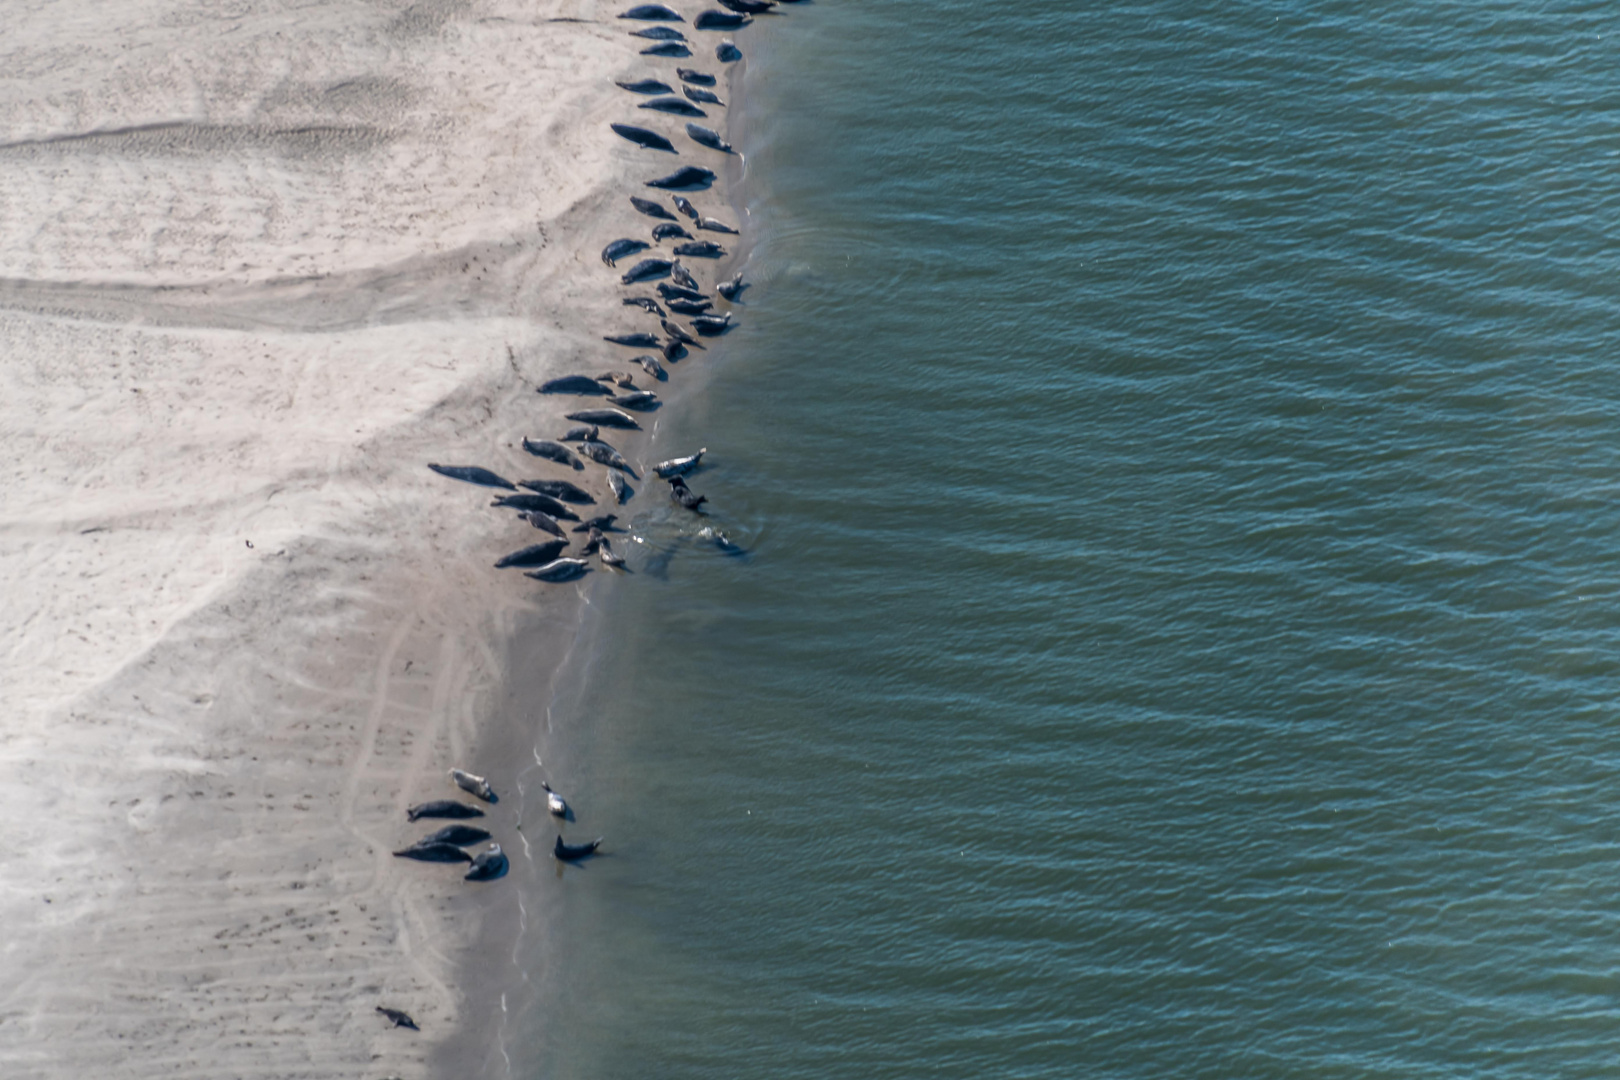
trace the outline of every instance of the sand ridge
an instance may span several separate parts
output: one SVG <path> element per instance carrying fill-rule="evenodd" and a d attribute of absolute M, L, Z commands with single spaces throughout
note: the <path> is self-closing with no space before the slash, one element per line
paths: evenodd
<path fill-rule="evenodd" d="M 603 134 L 621 109 L 612 80 L 639 66 L 609 14 L 586 2 L 275 3 L 144 0 L 112 8 L 65 0 L 10 11 L 0 54 L 0 406 L 0 582 L 11 617 L 0 632 L 0 821 L 1 1073 L 7 1076 L 424 1076 L 437 1034 L 470 1023 L 456 963 L 498 892 L 464 885 L 455 869 L 407 863 L 388 854 L 422 832 L 402 815 L 409 802 L 456 795 L 444 775 L 452 763 L 488 774 L 499 791 L 521 763 L 478 759 L 504 673 L 501 643 L 518 620 L 572 619 L 582 587 L 543 588 L 489 564 L 538 534 L 488 506 L 491 492 L 430 474 L 427 460 L 484 465 L 512 478 L 557 474 L 516 445 L 523 434 L 554 434 L 567 403 L 534 395 L 544 377 L 609 366 L 595 318 L 618 307 L 618 281 L 595 260 L 604 238 L 643 230 L 624 199 L 647 160 Z M 423 1033 L 396 1032 L 372 1010 L 382 1003 L 411 1011 Z M 513 823 L 497 805 L 488 819 L 498 840 Z"/>

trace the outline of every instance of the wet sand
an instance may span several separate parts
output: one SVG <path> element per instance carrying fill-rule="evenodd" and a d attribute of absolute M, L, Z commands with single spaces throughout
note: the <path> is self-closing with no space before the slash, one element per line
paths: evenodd
<path fill-rule="evenodd" d="M 8 1076 L 429 1076 L 434 1045 L 496 1023 L 471 1001 L 465 964 L 486 915 L 514 901 L 513 883 L 465 884 L 459 870 L 390 856 L 427 829 L 405 822 L 406 805 L 456 795 L 445 769 L 459 764 L 510 793 L 527 762 L 507 752 L 532 717 L 514 703 L 508 649 L 516 634 L 554 634 L 560 661 L 591 583 L 544 587 L 492 561 L 544 536 L 489 504 L 492 491 L 436 476 L 425 463 L 481 464 L 513 480 L 569 474 L 520 450 L 520 436 L 556 436 L 577 400 L 536 396 L 544 378 L 625 365 L 600 334 L 648 327 L 596 256 L 605 240 L 647 231 L 624 197 L 671 162 L 607 133 L 626 110 L 613 81 L 646 69 L 601 4 L 330 3 L 300 10 L 264 3 L 40 4 L 11 20 L 0 54 L 0 159 L 8 178 L 0 197 L 0 441 L 7 464 L 0 500 L 0 564 L 7 604 L 0 683 L 8 707 L 0 734 L 0 906 L 6 986 L 0 993 L 0 1070 Z M 516 855 L 517 800 L 505 799 L 482 822 Z M 422 1032 L 390 1029 L 376 1005 L 411 1012 Z M 601 468 L 568 476 L 608 499 Z M 544 686 L 554 671 L 528 670 L 521 685 Z"/>

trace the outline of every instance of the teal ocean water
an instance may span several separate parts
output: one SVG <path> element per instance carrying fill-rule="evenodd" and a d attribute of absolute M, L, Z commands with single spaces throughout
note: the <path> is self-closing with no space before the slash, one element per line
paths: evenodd
<path fill-rule="evenodd" d="M 740 327 L 712 357 L 704 391 L 663 418 L 662 451 L 711 450 L 692 484 L 747 555 L 729 555 L 691 532 L 652 483 L 636 499 L 636 575 L 594 591 L 588 679 L 553 703 L 545 766 L 580 809 L 571 836 L 607 835 L 607 857 L 527 884 L 548 928 L 523 957 L 539 987 L 512 1019 L 514 1075 L 553 1078 L 1411 1077 L 1610 1076 L 1620 1036 L 1616 690 L 1620 688 L 1620 247 L 1620 8 L 1587 4 L 821 1 L 746 31 L 751 260 Z"/>

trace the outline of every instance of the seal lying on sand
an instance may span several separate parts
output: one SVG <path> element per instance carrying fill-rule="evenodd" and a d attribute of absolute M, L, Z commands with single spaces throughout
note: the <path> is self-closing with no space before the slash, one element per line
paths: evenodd
<path fill-rule="evenodd" d="M 403 1027 L 413 1030 L 420 1030 L 413 1018 L 403 1011 L 385 1007 L 377 1006 L 375 1010 L 384 1015 L 396 1027 Z"/>
<path fill-rule="evenodd" d="M 709 169 L 692 166 L 685 166 L 675 172 L 663 177 L 646 182 L 646 186 L 671 190 L 707 188 L 715 181 L 716 174 Z"/>
<path fill-rule="evenodd" d="M 560 539 L 529 546 L 505 556 L 494 564 L 494 568 L 505 568 L 513 566 L 536 566 L 551 562 L 558 557 L 567 546 L 566 540 Z"/>
<path fill-rule="evenodd" d="M 492 844 L 489 849 L 472 859 L 473 865 L 464 876 L 465 880 L 481 881 L 498 879 L 507 873 L 509 865 L 508 857 L 502 852 L 499 844 Z"/>
<path fill-rule="evenodd" d="M 661 41 L 686 41 L 685 34 L 671 27 L 658 26 L 645 28 L 631 33 L 632 36 Z"/>
<path fill-rule="evenodd" d="M 732 41 L 723 39 L 716 49 L 716 58 L 725 63 L 731 63 L 742 59 L 742 53 Z"/>
<path fill-rule="evenodd" d="M 459 819 L 482 817 L 485 813 L 481 809 L 451 800 L 435 800 L 411 807 L 407 811 L 407 819 L 414 822 L 420 818 L 436 818 Z"/>
<path fill-rule="evenodd" d="M 609 486 L 613 492 L 618 503 L 622 505 L 629 497 L 629 487 L 617 471 L 611 471 L 607 474 Z"/>
<path fill-rule="evenodd" d="M 678 314 L 689 316 L 703 314 L 713 306 L 713 300 L 705 299 L 700 301 L 682 300 L 671 300 L 669 304 L 670 310 Z"/>
<path fill-rule="evenodd" d="M 738 13 L 752 15 L 762 14 L 767 12 L 775 6 L 775 0 L 718 0 L 721 6 Z"/>
<path fill-rule="evenodd" d="M 630 238 L 621 238 L 610 243 L 602 250 L 601 257 L 603 264 L 613 268 L 619 259 L 651 247 L 648 243 Z"/>
<path fill-rule="evenodd" d="M 519 486 L 532 492 L 543 494 L 572 504 L 585 505 L 594 504 L 596 500 L 590 493 L 568 481 L 543 479 L 519 481 Z"/>
<path fill-rule="evenodd" d="M 548 380 L 540 385 L 537 392 L 544 393 L 566 393 L 588 395 L 599 395 L 605 392 L 598 381 L 583 375 L 569 375 Z"/>
<path fill-rule="evenodd" d="M 703 86 L 715 86 L 717 81 L 716 76 L 693 69 L 685 68 L 677 68 L 677 75 L 683 82 Z"/>
<path fill-rule="evenodd" d="M 706 299 L 705 295 L 699 290 L 672 284 L 666 282 L 659 285 L 658 290 L 660 294 L 666 301 L 678 299 L 697 301 Z"/>
<path fill-rule="evenodd" d="M 656 407 L 660 402 L 655 392 L 638 390 L 630 393 L 610 397 L 609 400 L 615 405 L 626 409 L 647 410 Z"/>
<path fill-rule="evenodd" d="M 428 463 L 429 469 L 447 477 L 479 485 L 516 490 L 515 485 L 489 470 L 481 467 L 471 466 L 448 466 L 435 463 Z"/>
<path fill-rule="evenodd" d="M 620 19 L 627 19 L 649 21 L 670 21 L 683 22 L 684 20 L 677 12 L 665 5 L 656 3 L 649 3 L 635 6 L 616 17 Z"/>
<path fill-rule="evenodd" d="M 532 440 L 526 437 L 520 442 L 524 449 L 533 455 L 567 465 L 577 470 L 583 470 L 583 465 L 575 455 L 565 446 L 551 440 Z"/>
<path fill-rule="evenodd" d="M 559 520 L 574 521 L 579 520 L 577 515 L 562 501 L 551 496 L 538 493 L 527 493 L 496 498 L 491 505 L 508 507 L 520 511 L 539 511 Z"/>
<path fill-rule="evenodd" d="M 742 282 L 742 273 L 738 273 L 727 282 L 718 285 L 716 291 L 724 298 L 729 301 L 734 301 L 739 294 L 748 286 Z"/>
<path fill-rule="evenodd" d="M 676 220 L 673 214 L 656 201 L 642 198 L 631 195 L 630 200 L 636 210 L 644 215 L 658 219 L 671 220 Z"/>
<path fill-rule="evenodd" d="M 679 115 L 703 118 L 707 118 L 707 113 L 690 102 L 680 98 L 669 97 L 657 99 L 640 104 L 638 108 Z"/>
<path fill-rule="evenodd" d="M 651 130 L 631 125 L 612 123 L 609 127 L 622 137 L 645 148 L 674 153 L 679 153 L 667 138 Z"/>
<path fill-rule="evenodd" d="M 564 842 L 563 838 L 559 834 L 554 845 L 553 854 L 557 859 L 567 861 L 577 860 L 595 853 L 603 841 L 602 837 L 585 844 L 571 845 Z"/>
<path fill-rule="evenodd" d="M 656 258 L 648 258 L 639 262 L 621 277 L 621 283 L 628 285 L 669 275 L 672 263 L 667 260 Z M 650 246 L 643 243 L 643 247 Z"/>
<path fill-rule="evenodd" d="M 418 846 L 435 843 L 450 844 L 464 847 L 490 839 L 490 833 L 484 829 L 463 825 L 450 825 L 424 837 L 418 842 Z"/>
<path fill-rule="evenodd" d="M 721 138 L 719 134 L 711 129 L 698 124 L 689 122 L 686 127 L 689 137 L 699 144 L 724 153 L 735 153 L 733 147 Z"/>
<path fill-rule="evenodd" d="M 674 341 L 700 348 L 704 348 L 698 341 L 672 320 L 665 319 L 661 321 L 661 325 L 669 337 Z"/>
<path fill-rule="evenodd" d="M 461 847 L 447 843 L 419 843 L 404 849 L 392 852 L 394 856 L 422 861 L 439 862 L 464 862 L 471 861 L 471 857 Z"/>
<path fill-rule="evenodd" d="M 566 539 L 562 526 L 555 519 L 541 511 L 520 511 L 518 516 L 533 527 L 557 537 Z"/>
<path fill-rule="evenodd" d="M 630 430 L 640 430 L 640 425 L 628 414 L 616 409 L 594 409 L 565 414 L 566 419 L 608 427 Z"/>
<path fill-rule="evenodd" d="M 486 779 L 457 768 L 453 768 L 448 771 L 451 779 L 464 790 L 490 803 L 498 801 L 497 797 Z"/>
<path fill-rule="evenodd" d="M 645 348 L 657 346 L 658 340 L 656 336 L 645 332 L 638 332 L 604 336 L 603 340 L 628 347 Z"/>
<path fill-rule="evenodd" d="M 642 55 L 666 57 L 684 58 L 692 56 L 690 48 L 683 42 L 668 41 L 660 43 L 646 49 L 641 50 Z"/>
<path fill-rule="evenodd" d="M 735 235 L 740 234 L 737 229 L 714 218 L 704 217 L 698 221 L 697 226 L 700 230 L 713 231 Z"/>
<path fill-rule="evenodd" d="M 662 316 L 666 313 L 660 308 L 656 301 L 649 297 L 627 297 L 622 299 L 622 305 L 627 306 L 633 306 L 638 307 L 652 314 Z"/>
<path fill-rule="evenodd" d="M 703 240 L 684 243 L 678 245 L 673 249 L 675 254 L 685 257 L 710 258 L 720 258 L 726 254 L 725 249 L 720 245 L 712 241 Z"/>
<path fill-rule="evenodd" d="M 581 444 L 582 451 L 593 460 L 608 467 L 619 469 L 634 477 L 639 479 L 631 466 L 616 449 L 606 443 L 593 440 Z"/>
<path fill-rule="evenodd" d="M 588 570 L 588 565 L 583 559 L 571 558 L 560 558 L 533 571 L 527 571 L 525 576 L 538 580 L 550 582 L 560 582 L 569 581 L 579 577 Z"/>
<path fill-rule="evenodd" d="M 650 95 L 670 95 L 675 92 L 668 84 L 652 78 L 646 78 L 633 83 L 625 82 L 619 82 L 615 84 L 629 92 Z"/>
<path fill-rule="evenodd" d="M 691 240 L 695 238 L 680 225 L 673 223 L 665 223 L 657 226 L 652 230 L 652 236 L 655 242 L 660 242 L 665 239 L 676 238 Z"/>

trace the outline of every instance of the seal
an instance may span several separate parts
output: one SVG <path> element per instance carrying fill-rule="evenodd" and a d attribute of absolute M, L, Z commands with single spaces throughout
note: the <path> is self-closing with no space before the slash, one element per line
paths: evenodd
<path fill-rule="evenodd" d="M 742 54 L 735 44 L 729 40 L 724 40 L 716 47 L 716 58 L 723 63 L 731 63 L 742 59 Z"/>
<path fill-rule="evenodd" d="M 741 14 L 711 10 L 700 13 L 691 24 L 696 30 L 737 30 L 750 24 L 753 19 Z"/>
<path fill-rule="evenodd" d="M 552 852 L 556 858 L 563 861 L 575 861 L 596 853 L 603 841 L 602 837 L 585 844 L 574 845 L 566 844 L 559 833 Z"/>
<path fill-rule="evenodd" d="M 599 382 L 584 375 L 568 375 L 546 381 L 537 388 L 538 393 L 563 393 L 583 395 L 598 395 L 604 392 Z"/>
<path fill-rule="evenodd" d="M 689 218 L 695 223 L 700 220 L 701 214 L 689 200 L 682 196 L 676 195 L 671 198 L 679 212 Z"/>
<path fill-rule="evenodd" d="M 714 218 L 704 217 L 698 221 L 697 226 L 700 230 L 713 231 L 727 234 L 738 235 L 740 231 Z"/>
<path fill-rule="evenodd" d="M 623 372 L 605 372 L 597 377 L 599 381 L 607 382 L 628 389 L 635 389 L 633 375 Z"/>
<path fill-rule="evenodd" d="M 681 238 L 690 240 L 695 238 L 680 225 L 673 223 L 667 223 L 656 226 L 652 231 L 653 240 L 659 242 L 665 239 L 674 238 Z"/>
<path fill-rule="evenodd" d="M 660 404 L 657 394 L 651 391 L 636 390 L 630 393 L 612 396 L 608 400 L 613 404 L 621 408 L 645 411 L 655 408 Z"/>
<path fill-rule="evenodd" d="M 491 844 L 490 848 L 480 854 L 471 860 L 473 865 L 464 876 L 465 880 L 477 881 L 494 880 L 504 876 L 509 869 L 509 861 L 498 844 Z"/>
<path fill-rule="evenodd" d="M 702 104 L 714 104 L 724 107 L 726 103 L 710 90 L 689 86 L 683 86 L 682 91 L 684 96 L 695 103 Z"/>
<path fill-rule="evenodd" d="M 703 456 L 707 451 L 706 447 L 689 456 L 670 459 L 659 463 L 655 467 L 655 472 L 660 478 L 669 479 L 685 475 L 689 473 L 699 465 Z"/>
<path fill-rule="evenodd" d="M 631 82 L 617 82 L 616 85 L 629 92 L 648 95 L 670 95 L 674 93 L 674 89 L 664 82 L 650 78 Z"/>
<path fill-rule="evenodd" d="M 677 219 L 661 204 L 653 200 L 646 199 L 636 196 L 630 196 L 630 201 L 635 209 L 642 214 L 653 218 L 673 221 Z"/>
<path fill-rule="evenodd" d="M 715 76 L 695 69 L 683 68 L 677 68 L 677 74 L 680 80 L 686 83 L 708 87 L 716 86 L 717 81 Z"/>
<path fill-rule="evenodd" d="M 376 1010 L 392 1022 L 394 1027 L 403 1027 L 413 1030 L 420 1030 L 413 1018 L 403 1011 L 377 1005 Z"/>
<path fill-rule="evenodd" d="M 484 777 L 478 776 L 457 768 L 453 768 L 448 771 L 451 779 L 464 790 L 487 802 L 493 803 L 499 800 L 490 785 Z"/>
<path fill-rule="evenodd" d="M 568 545 L 566 540 L 559 539 L 526 547 L 503 557 L 494 564 L 494 568 L 505 568 L 513 566 L 536 566 L 551 562 L 559 556 Z"/>
<path fill-rule="evenodd" d="M 633 417 L 617 409 L 603 408 L 565 414 L 564 418 L 606 427 L 630 430 L 640 430 L 640 426 Z M 587 442 L 582 447 L 591 445 Z"/>
<path fill-rule="evenodd" d="M 666 283 L 662 283 L 657 287 L 660 294 L 668 301 L 679 299 L 694 301 L 698 301 L 706 299 L 705 295 L 699 290 Z"/>
<path fill-rule="evenodd" d="M 489 840 L 491 833 L 483 829 L 464 825 L 450 825 L 424 837 L 418 842 L 418 846 L 433 843 L 444 843 L 463 847 Z"/>
<path fill-rule="evenodd" d="M 460 819 L 481 817 L 485 814 L 481 809 L 451 800 L 434 800 L 411 807 L 407 811 L 407 819 L 414 822 L 420 818 L 439 818 Z"/>
<path fill-rule="evenodd" d="M 686 126 L 686 130 L 690 138 L 701 145 L 721 152 L 730 154 L 735 152 L 732 146 L 721 138 L 718 133 L 704 126 L 689 122 Z"/>
<path fill-rule="evenodd" d="M 583 575 L 588 569 L 588 565 L 583 559 L 567 558 L 560 558 L 535 570 L 526 572 L 525 576 L 538 580 L 550 582 L 563 582 L 573 580 Z"/>
<path fill-rule="evenodd" d="M 727 313 L 722 317 L 707 315 L 694 316 L 691 320 L 693 326 L 701 336 L 718 336 L 727 332 L 730 328 L 731 314 Z"/>
<path fill-rule="evenodd" d="M 684 358 L 687 354 L 686 347 L 679 341 L 671 339 L 663 345 L 662 352 L 666 360 L 672 363 Z"/>
<path fill-rule="evenodd" d="M 697 495 L 691 491 L 681 476 L 677 476 L 669 480 L 672 498 L 683 507 L 694 512 L 698 511 L 698 507 L 707 501 L 706 496 Z"/>
<path fill-rule="evenodd" d="M 518 517 L 535 528 L 560 538 L 565 538 L 562 526 L 555 519 L 540 511 L 520 511 Z"/>
<path fill-rule="evenodd" d="M 678 115 L 698 117 L 706 117 L 707 113 L 684 99 L 671 97 L 657 99 L 639 104 L 638 108 Z"/>
<path fill-rule="evenodd" d="M 661 316 L 665 314 L 656 301 L 649 297 L 627 297 L 622 299 L 622 305 L 639 307 L 650 313 Z"/>
<path fill-rule="evenodd" d="M 515 510 L 526 512 L 539 511 L 559 520 L 578 521 L 578 517 L 568 506 L 557 499 L 543 494 L 534 493 L 499 497 L 491 505 L 508 507 Z"/>
<path fill-rule="evenodd" d="M 655 26 L 632 32 L 631 36 L 663 41 L 686 41 L 684 34 L 671 27 Z"/>
<path fill-rule="evenodd" d="M 635 358 L 635 362 L 641 365 L 646 374 L 658 380 L 667 380 L 667 374 L 656 358 L 649 354 L 645 354 Z"/>
<path fill-rule="evenodd" d="M 621 277 L 621 282 L 627 285 L 666 276 L 670 273 L 671 261 L 657 258 L 648 258 L 639 262 Z"/>
<path fill-rule="evenodd" d="M 696 279 L 677 260 L 671 264 L 671 277 L 678 285 L 697 292 L 700 288 Z"/>
<path fill-rule="evenodd" d="M 611 470 L 607 475 L 608 483 L 616 498 L 617 502 L 621 505 L 628 500 L 630 493 L 628 486 L 619 473 Z"/>
<path fill-rule="evenodd" d="M 641 50 L 641 55 L 680 58 L 686 58 L 692 55 L 691 50 L 682 42 L 669 41 L 659 43 L 646 49 Z"/>
<path fill-rule="evenodd" d="M 690 345 L 701 349 L 703 346 L 685 330 L 670 319 L 661 320 L 661 325 L 670 339 L 685 345 Z"/>
<path fill-rule="evenodd" d="M 742 291 L 748 287 L 742 280 L 742 274 L 739 272 L 728 281 L 718 285 L 716 291 L 728 301 L 735 301 Z"/>
<path fill-rule="evenodd" d="M 725 249 L 713 241 L 693 241 L 677 245 L 673 250 L 675 254 L 683 257 L 718 258 L 726 254 Z"/>
<path fill-rule="evenodd" d="M 600 529 L 592 528 L 589 532 L 586 540 L 579 553 L 582 557 L 597 553 L 605 537 Z"/>
<path fill-rule="evenodd" d="M 391 853 L 396 857 L 408 858 L 421 861 L 440 862 L 457 862 L 470 861 L 471 857 L 460 847 L 449 843 L 419 843 Z"/>
<path fill-rule="evenodd" d="M 610 513 L 596 516 L 583 522 L 572 531 L 576 533 L 606 530 L 613 528 L 618 515 Z"/>
<path fill-rule="evenodd" d="M 590 441 L 581 444 L 582 451 L 593 460 L 608 467 L 622 470 L 634 478 L 640 479 L 630 465 L 617 450 L 606 443 L 597 441 Z"/>
<path fill-rule="evenodd" d="M 478 485 L 516 490 L 515 485 L 489 470 L 474 466 L 448 466 L 435 463 L 428 463 L 428 469 L 447 477 Z"/>
<path fill-rule="evenodd" d="M 625 565 L 625 559 L 614 551 L 606 537 L 602 537 L 598 547 L 597 553 L 604 566 L 616 569 L 622 569 Z"/>
<path fill-rule="evenodd" d="M 560 443 L 550 440 L 534 440 L 524 437 L 520 445 L 532 455 L 567 465 L 577 470 L 583 470 L 583 465 L 575 455 Z"/>
<path fill-rule="evenodd" d="M 713 306 L 713 300 L 705 299 L 700 301 L 682 300 L 673 300 L 669 301 L 670 310 L 678 314 L 689 316 L 702 314 Z"/>
<path fill-rule="evenodd" d="M 596 500 L 589 492 L 566 480 L 539 479 L 518 482 L 520 487 L 533 492 L 550 496 L 566 502 L 581 505 L 594 504 Z"/>
<path fill-rule="evenodd" d="M 553 816 L 564 817 L 568 816 L 568 807 L 564 798 L 554 791 L 549 784 L 543 781 L 542 786 L 547 793 L 548 810 Z"/>
<path fill-rule="evenodd" d="M 655 335 L 645 332 L 637 332 L 616 335 L 604 336 L 603 340 L 624 346 L 640 348 L 656 347 L 659 341 Z M 569 419 L 579 419 L 570 414 Z"/>
<path fill-rule="evenodd" d="M 645 242 L 629 238 L 622 238 L 612 242 L 605 247 L 601 254 L 602 263 L 613 268 L 618 260 L 632 254 L 646 249 L 651 246 Z"/>
<path fill-rule="evenodd" d="M 665 137 L 648 129 L 626 124 L 611 123 L 610 128 L 622 137 L 645 148 L 677 153 L 672 143 Z"/>
<path fill-rule="evenodd" d="M 646 182 L 646 186 L 671 190 L 686 190 L 705 189 L 711 186 L 717 175 L 709 169 L 692 166 L 685 166 L 675 172 L 663 177 Z"/>
<path fill-rule="evenodd" d="M 562 438 L 566 442 L 577 442 L 597 439 L 598 429 L 594 426 L 581 425 L 569 428 Z"/>
<path fill-rule="evenodd" d="M 751 15 L 764 14 L 775 6 L 775 0 L 718 0 L 721 6 L 735 12 Z"/>
<path fill-rule="evenodd" d="M 667 21 L 684 22 L 683 18 L 677 12 L 665 5 L 656 3 L 636 5 L 616 18 L 649 21 Z"/>

